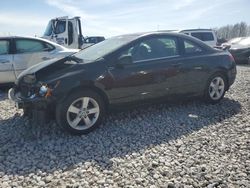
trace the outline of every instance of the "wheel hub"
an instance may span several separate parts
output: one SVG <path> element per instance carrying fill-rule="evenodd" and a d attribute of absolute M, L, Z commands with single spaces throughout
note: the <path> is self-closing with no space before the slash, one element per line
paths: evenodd
<path fill-rule="evenodd" d="M 210 85 L 210 89 L 209 92 L 210 96 L 213 100 L 217 100 L 223 95 L 225 87 L 224 82 L 224 80 L 220 77 L 216 77 L 211 81 Z"/>
<path fill-rule="evenodd" d="M 88 111 L 86 110 L 81 110 L 79 113 L 79 115 L 81 118 L 89 116 L 88 115 Z"/>

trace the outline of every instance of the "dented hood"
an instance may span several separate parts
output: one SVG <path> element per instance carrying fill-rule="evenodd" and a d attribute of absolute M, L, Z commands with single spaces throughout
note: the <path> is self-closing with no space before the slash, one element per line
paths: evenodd
<path fill-rule="evenodd" d="M 23 71 L 18 77 L 18 79 L 24 76 L 25 75 L 30 74 L 34 74 L 38 71 L 55 63 L 62 63 L 64 62 L 63 58 L 64 59 L 68 57 L 65 57 L 61 58 L 55 58 L 45 61 L 42 62 L 32 66 L 29 68 Z"/>

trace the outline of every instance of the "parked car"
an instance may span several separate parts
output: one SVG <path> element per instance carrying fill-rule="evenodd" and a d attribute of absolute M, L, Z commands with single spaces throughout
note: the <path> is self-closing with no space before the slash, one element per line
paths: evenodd
<path fill-rule="evenodd" d="M 184 34 L 192 36 L 199 39 L 205 43 L 211 46 L 212 47 L 214 47 L 218 45 L 217 43 L 218 41 L 217 42 L 217 37 L 214 30 L 210 29 L 189 29 L 187 30 L 182 30 L 178 32 L 183 33 L 184 33 Z"/>
<path fill-rule="evenodd" d="M 228 49 L 232 46 L 230 45 L 233 45 L 239 42 L 245 38 L 246 37 L 235 37 L 237 38 L 233 38 L 226 42 L 221 44 L 221 48 L 224 49 Z"/>
<path fill-rule="evenodd" d="M 175 97 L 179 99 L 192 96 L 203 96 L 206 101 L 210 103 L 217 103 L 223 98 L 225 93 L 234 82 L 236 75 L 236 66 L 233 57 L 229 52 L 216 50 L 196 39 L 179 33 L 155 32 L 151 33 L 124 35 L 110 38 L 77 53 L 60 60 L 50 60 L 32 67 L 23 72 L 19 77 L 14 87 L 9 92 L 9 98 L 15 101 L 19 108 L 23 108 L 26 115 L 32 113 L 41 112 L 53 114 L 54 112 L 57 123 L 73 134 L 82 134 L 90 132 L 94 129 L 101 123 L 106 111 L 112 106 L 146 101 L 152 99 Z"/>
<path fill-rule="evenodd" d="M 82 49 L 84 49 L 88 47 L 103 41 L 104 39 L 105 41 L 105 37 L 101 36 L 90 36 L 92 37 L 87 37 L 83 39 Z"/>
<path fill-rule="evenodd" d="M 237 64 L 248 64 L 249 60 L 250 52 L 250 37 L 247 37 L 243 39 L 238 41 L 239 42 L 236 42 L 232 44 L 231 45 L 229 49 L 230 52 L 233 56 Z"/>
<path fill-rule="evenodd" d="M 34 37 L 22 37 L 12 36 L 14 37 L 8 36 L 10 37 L 0 37 L 0 84 L 13 83 L 17 77 L 21 72 L 29 67 L 45 60 L 56 58 L 61 58 L 69 55 L 79 51 L 80 50 L 68 49 L 63 47 L 55 43 L 42 39 Z"/>

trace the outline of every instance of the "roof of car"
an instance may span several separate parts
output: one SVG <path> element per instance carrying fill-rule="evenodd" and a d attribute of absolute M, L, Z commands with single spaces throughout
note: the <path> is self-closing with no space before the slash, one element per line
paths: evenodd
<path fill-rule="evenodd" d="M 211 29 L 186 29 L 182 30 L 178 30 L 181 32 L 187 31 L 185 32 L 191 31 L 189 32 L 194 31 L 214 31 Z"/>
<path fill-rule="evenodd" d="M 12 38 L 22 38 L 35 39 L 41 39 L 39 37 L 25 36 L 24 36 L 10 35 L 8 36 L 0 36 L 1 40 L 3 38 L 9 38 L 7 39 Z"/>
<path fill-rule="evenodd" d="M 43 38 L 38 37 L 26 36 L 0 36 L 0 39 L 14 39 L 12 38 L 21 39 L 28 39 L 39 40 L 44 42 L 49 43 L 52 45 L 62 48 L 64 48 L 63 46 L 59 45 L 58 44 Z"/>
<path fill-rule="evenodd" d="M 152 32 L 143 32 L 128 34 L 121 35 L 119 36 L 115 36 L 118 37 L 130 37 L 134 39 L 132 40 L 134 40 L 144 37 L 148 36 L 161 35 L 166 35 L 176 37 L 181 37 L 186 39 L 189 40 L 193 41 L 197 43 L 201 46 L 202 46 L 207 49 L 210 49 L 211 51 L 212 48 L 203 42 L 194 37 L 186 35 L 187 34 L 177 32 L 167 31 L 154 31 Z"/>
<path fill-rule="evenodd" d="M 130 37 L 139 38 L 141 37 L 153 35 L 163 35 L 178 36 L 185 36 L 183 37 L 187 36 L 182 33 L 178 33 L 169 31 L 153 31 L 151 32 L 142 32 L 127 34 L 121 35 L 116 37 L 127 37 L 125 36 Z"/>
<path fill-rule="evenodd" d="M 0 36 L 0 39 L 9 39 L 18 38 L 27 39 L 31 39 L 40 40 L 45 42 L 54 43 L 50 41 L 49 40 L 38 37 L 26 36 Z"/>

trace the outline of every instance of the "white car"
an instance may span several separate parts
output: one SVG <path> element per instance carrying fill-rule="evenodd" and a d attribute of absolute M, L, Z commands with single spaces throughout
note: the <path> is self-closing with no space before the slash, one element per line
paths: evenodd
<path fill-rule="evenodd" d="M 210 29 L 189 29 L 185 30 L 182 30 L 178 32 L 183 33 L 194 37 L 199 39 L 210 46 L 213 47 L 217 46 L 217 37 L 214 30 Z"/>
<path fill-rule="evenodd" d="M 231 39 L 227 42 L 226 42 L 221 45 L 222 49 L 228 49 L 233 45 L 234 45 L 247 38 L 248 37 L 238 37 L 236 38 Z"/>
<path fill-rule="evenodd" d="M 7 37 L 0 37 L 0 84 L 13 83 L 21 72 L 29 67 L 30 67 L 43 61 L 55 58 L 62 58 L 66 56 L 70 55 L 79 51 L 79 49 L 68 49 L 64 47 L 52 42 L 45 39 L 38 38 L 34 37 L 27 37 L 9 36 Z"/>

